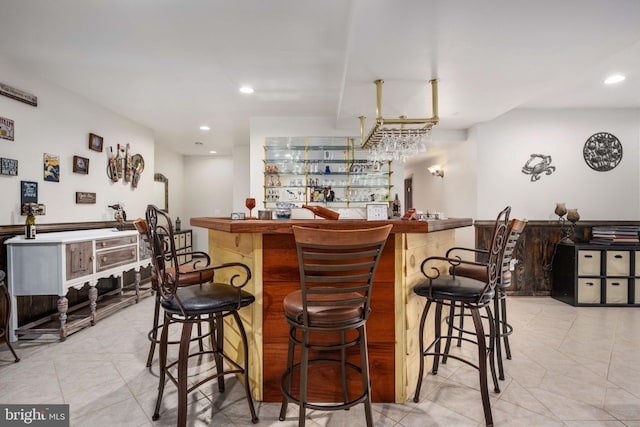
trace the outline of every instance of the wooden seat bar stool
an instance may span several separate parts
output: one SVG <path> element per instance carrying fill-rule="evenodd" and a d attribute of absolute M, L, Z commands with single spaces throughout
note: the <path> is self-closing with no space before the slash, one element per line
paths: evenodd
<path fill-rule="evenodd" d="M 214 271 L 208 270 L 198 271 L 210 265 L 210 259 L 209 255 L 203 252 L 194 252 L 180 253 L 185 259 L 189 258 L 189 261 L 179 266 L 180 273 L 178 286 L 188 286 L 195 283 L 199 284 L 208 283 L 213 279 Z M 150 342 L 149 351 L 147 357 L 146 367 L 151 368 L 156 346 L 160 343 L 159 333 L 164 325 L 160 323 L 161 295 L 158 289 L 158 281 L 155 272 L 152 266 L 151 281 L 151 288 L 155 295 L 155 300 L 152 326 L 147 335 Z M 147 222 L 140 218 L 133 221 L 134 226 L 141 235 L 143 241 L 150 245 L 151 239 Z M 202 332 L 201 323 L 197 323 L 198 335 L 192 341 L 198 340 L 200 352 L 204 350 L 202 338 Z M 179 344 L 179 341 L 169 341 L 168 344 Z"/>
<path fill-rule="evenodd" d="M 376 268 L 392 225 L 368 229 L 348 230 L 322 230 L 293 226 L 293 230 L 297 249 L 301 289 L 287 295 L 284 300 L 285 317 L 290 326 L 287 366 L 281 381 L 283 400 L 279 420 L 285 421 L 288 403 L 293 402 L 299 405 L 298 426 L 304 426 L 306 421 L 306 409 L 325 410 L 344 410 L 361 403 L 365 405 L 366 426 L 372 427 L 373 423 L 367 346 L 366 323 L 370 313 L 370 300 Z M 309 402 L 307 389 L 310 374 L 321 372 L 318 368 L 311 371 L 309 366 L 316 363 L 320 366 L 327 363 L 340 365 L 340 377 L 335 380 L 342 386 L 342 402 Z M 347 377 L 347 369 L 360 373 L 362 392 L 355 396 L 350 396 Z M 360 366 L 349 361 L 347 355 L 349 348 L 359 348 Z M 296 394 L 292 388 L 292 379 L 295 370 L 299 375 L 299 389 Z M 300 349 L 299 362 L 295 357 L 296 348 Z"/>
<path fill-rule="evenodd" d="M 166 379 L 172 381 L 178 387 L 178 409 L 177 426 L 184 427 L 187 422 L 187 395 L 210 380 L 217 379 L 219 393 L 225 392 L 224 376 L 228 375 L 241 376 L 252 422 L 258 422 L 249 385 L 248 342 L 245 330 L 238 311 L 255 302 L 255 297 L 242 289 L 251 279 L 251 271 L 245 264 L 237 262 L 209 266 L 186 273 L 173 266 L 178 266 L 172 222 L 168 215 L 153 205 L 148 205 L 146 215 L 152 251 L 152 261 L 164 316 L 159 345 L 159 378 L 158 395 L 152 419 L 157 420 L 160 416 L 160 410 Z M 244 358 L 238 363 L 224 352 L 225 317 L 232 317 L 241 340 L 239 352 Z M 174 323 L 182 326 L 177 359 L 169 364 L 167 356 L 169 328 Z M 189 360 L 206 361 L 206 355 L 212 355 L 216 372 L 207 371 L 196 379 L 188 376 Z M 208 332 L 195 339 L 209 338 L 211 348 L 191 352 L 193 326 L 204 322 L 209 325 Z M 214 274 L 212 282 L 208 284 L 210 272 Z M 189 277 L 189 283 L 180 277 Z"/>
<path fill-rule="evenodd" d="M 0 270 L 0 301 L 3 305 L 4 319 L 3 318 L 4 325 L 2 329 L 0 329 L 0 339 L 4 338 L 6 344 L 13 355 L 15 363 L 20 361 L 20 360 L 11 343 L 9 337 L 10 320 L 11 308 L 11 301 L 9 292 L 5 283 L 5 279 L 6 275 L 4 271 Z"/>
<path fill-rule="evenodd" d="M 510 286 L 512 277 L 511 266 L 516 245 L 527 223 L 528 220 L 510 219 L 507 239 L 501 262 L 502 274 L 499 276 L 494 299 L 494 316 L 496 337 L 495 342 L 495 351 L 498 367 L 498 376 L 500 380 L 505 380 L 502 354 L 502 347 L 504 346 L 506 359 L 511 359 L 511 353 L 509 341 L 509 337 L 513 332 L 513 327 L 508 323 L 506 302 L 507 290 Z M 448 336 L 451 336 L 453 328 L 458 331 L 457 347 L 461 346 L 461 338 L 463 334 L 473 334 L 473 331 L 464 329 L 464 319 L 470 315 L 464 311 L 464 307 L 460 304 L 452 307 L 448 318 L 449 328 Z M 486 282 L 486 270 L 483 266 L 462 264 L 451 266 L 450 273 L 459 276 L 472 278 Z M 488 251 L 483 249 L 475 249 L 460 247 L 455 247 L 447 250 L 446 257 L 453 258 L 452 254 L 458 251 L 472 252 L 486 258 Z M 448 338 L 446 344 L 445 353 L 449 353 L 452 338 Z M 454 326 L 454 319 L 459 318 L 458 326 Z M 447 356 L 443 356 L 443 363 L 446 363 Z"/>
<path fill-rule="evenodd" d="M 477 366 L 474 361 L 449 353 L 448 357 L 458 360 L 478 370 L 482 402 L 486 425 L 493 426 L 493 422 L 488 389 L 487 366 L 488 358 L 495 392 L 500 393 L 495 367 L 494 355 L 495 325 L 490 307 L 495 294 L 495 287 L 502 270 L 500 263 L 507 239 L 509 221 L 510 207 L 506 207 L 497 217 L 492 236 L 487 264 L 446 257 L 434 256 L 426 258 L 421 264 L 421 270 L 426 279 L 416 285 L 413 290 L 419 296 L 426 297 L 426 302 L 420 321 L 419 328 L 420 366 L 414 398 L 414 402 L 418 402 L 424 373 L 425 357 L 433 356 L 432 374 L 437 375 L 440 359 L 447 354 L 441 350 L 442 339 L 449 339 L 449 334 L 442 335 L 442 307 L 452 307 L 457 304 L 462 304 L 466 310 L 470 311 L 475 331 L 475 340 L 462 336 L 462 340 L 477 344 L 478 352 Z M 453 274 L 445 275 L 440 272 L 447 263 L 454 265 L 481 265 L 486 271 L 486 282 Z M 434 339 L 429 345 L 425 347 L 424 338 L 425 324 L 431 304 L 435 304 Z M 485 334 L 480 311 L 484 309 L 489 320 L 489 333 Z"/>

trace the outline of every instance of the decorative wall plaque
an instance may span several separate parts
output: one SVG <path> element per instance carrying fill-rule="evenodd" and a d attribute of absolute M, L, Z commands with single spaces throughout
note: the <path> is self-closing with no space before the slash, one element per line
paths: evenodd
<path fill-rule="evenodd" d="M 588 166 L 594 170 L 604 172 L 614 169 L 621 161 L 623 154 L 623 150 L 621 142 L 613 134 L 605 132 L 599 132 L 588 138 L 584 145 L 583 152 L 584 159 Z"/>
<path fill-rule="evenodd" d="M 48 154 L 45 153 L 43 157 L 44 169 L 44 181 L 59 182 L 60 172 L 60 161 L 59 156 Z"/>
<path fill-rule="evenodd" d="M 37 97 L 33 95 L 18 89 L 12 87 L 4 83 L 0 83 L 0 94 L 16 100 L 33 106 L 37 106 Z"/>
<path fill-rule="evenodd" d="M 0 138 L 5 139 L 10 141 L 14 141 L 14 121 L 0 116 Z"/>
<path fill-rule="evenodd" d="M 522 173 L 526 174 L 531 175 L 531 181 L 534 182 L 540 179 L 542 174 L 551 175 L 556 169 L 556 167 L 551 165 L 552 159 L 551 155 L 535 154 L 531 154 L 529 160 L 525 164 L 522 169 Z"/>
<path fill-rule="evenodd" d="M 18 176 L 18 160 L 5 158 L 0 158 L 0 174 L 5 175 L 9 175 Z"/>
<path fill-rule="evenodd" d="M 88 192 L 76 192 L 76 203 L 79 204 L 95 204 L 96 202 L 96 193 Z"/>

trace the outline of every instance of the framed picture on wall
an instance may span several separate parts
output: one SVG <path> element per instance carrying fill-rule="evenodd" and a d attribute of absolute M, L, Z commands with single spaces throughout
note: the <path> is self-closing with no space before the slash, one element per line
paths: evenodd
<path fill-rule="evenodd" d="M 90 133 L 89 136 L 89 147 L 90 149 L 98 152 L 102 152 L 103 150 L 103 137 L 100 136 L 92 133 Z"/>
<path fill-rule="evenodd" d="M 84 174 L 88 174 L 89 166 L 89 159 L 87 158 L 82 157 L 78 156 L 74 156 L 73 159 L 73 172 L 75 173 Z"/>
<path fill-rule="evenodd" d="M 38 183 L 29 181 L 21 181 L 21 207 L 28 203 L 38 204 Z"/>
<path fill-rule="evenodd" d="M 43 157 L 44 175 L 44 180 L 52 182 L 59 182 L 60 174 L 60 161 L 59 156 L 45 153 Z"/>
<path fill-rule="evenodd" d="M 5 175 L 9 175 L 18 176 L 18 160 L 6 158 L 0 158 L 0 174 Z"/>

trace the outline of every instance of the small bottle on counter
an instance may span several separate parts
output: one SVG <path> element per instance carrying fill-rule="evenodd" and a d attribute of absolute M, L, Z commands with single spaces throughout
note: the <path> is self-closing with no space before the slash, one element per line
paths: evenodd
<path fill-rule="evenodd" d="M 392 207 L 394 217 L 400 217 L 401 215 L 401 208 L 399 198 L 397 193 L 396 192 Z"/>
<path fill-rule="evenodd" d="M 181 221 L 179 217 L 178 216 L 175 222 L 175 231 L 181 231 Z"/>
<path fill-rule="evenodd" d="M 33 208 L 30 204 L 28 207 L 28 214 L 25 223 L 25 238 L 28 239 L 35 239 L 36 235 L 36 230 L 35 217 L 33 212 Z"/>

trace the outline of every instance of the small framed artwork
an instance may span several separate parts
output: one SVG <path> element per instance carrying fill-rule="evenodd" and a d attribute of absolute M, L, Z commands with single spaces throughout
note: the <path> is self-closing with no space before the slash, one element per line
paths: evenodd
<path fill-rule="evenodd" d="M 4 175 L 8 175 L 17 176 L 18 174 L 18 160 L 5 158 L 0 158 L 0 174 Z"/>
<path fill-rule="evenodd" d="M 73 172 L 75 173 L 84 174 L 88 174 L 89 168 L 89 159 L 87 158 L 82 157 L 78 156 L 74 156 L 73 159 Z"/>
<path fill-rule="evenodd" d="M 28 203 L 38 204 L 38 183 L 29 181 L 21 181 L 21 207 Z"/>
<path fill-rule="evenodd" d="M 100 136 L 92 133 L 90 133 L 89 136 L 89 147 L 90 149 L 98 152 L 102 152 L 103 150 L 103 137 Z"/>
<path fill-rule="evenodd" d="M 370 203 L 366 205 L 367 219 L 369 221 L 373 221 L 388 220 L 388 211 L 389 205 L 386 203 Z"/>
<path fill-rule="evenodd" d="M 76 192 L 76 204 L 95 204 L 96 202 L 96 193 L 92 192 Z"/>
<path fill-rule="evenodd" d="M 60 174 L 60 161 L 59 156 L 54 155 L 45 153 L 43 157 L 44 175 L 44 180 L 52 182 L 59 182 Z"/>
<path fill-rule="evenodd" d="M 10 141 L 14 141 L 14 121 L 8 118 L 0 117 L 0 138 L 5 139 Z"/>

